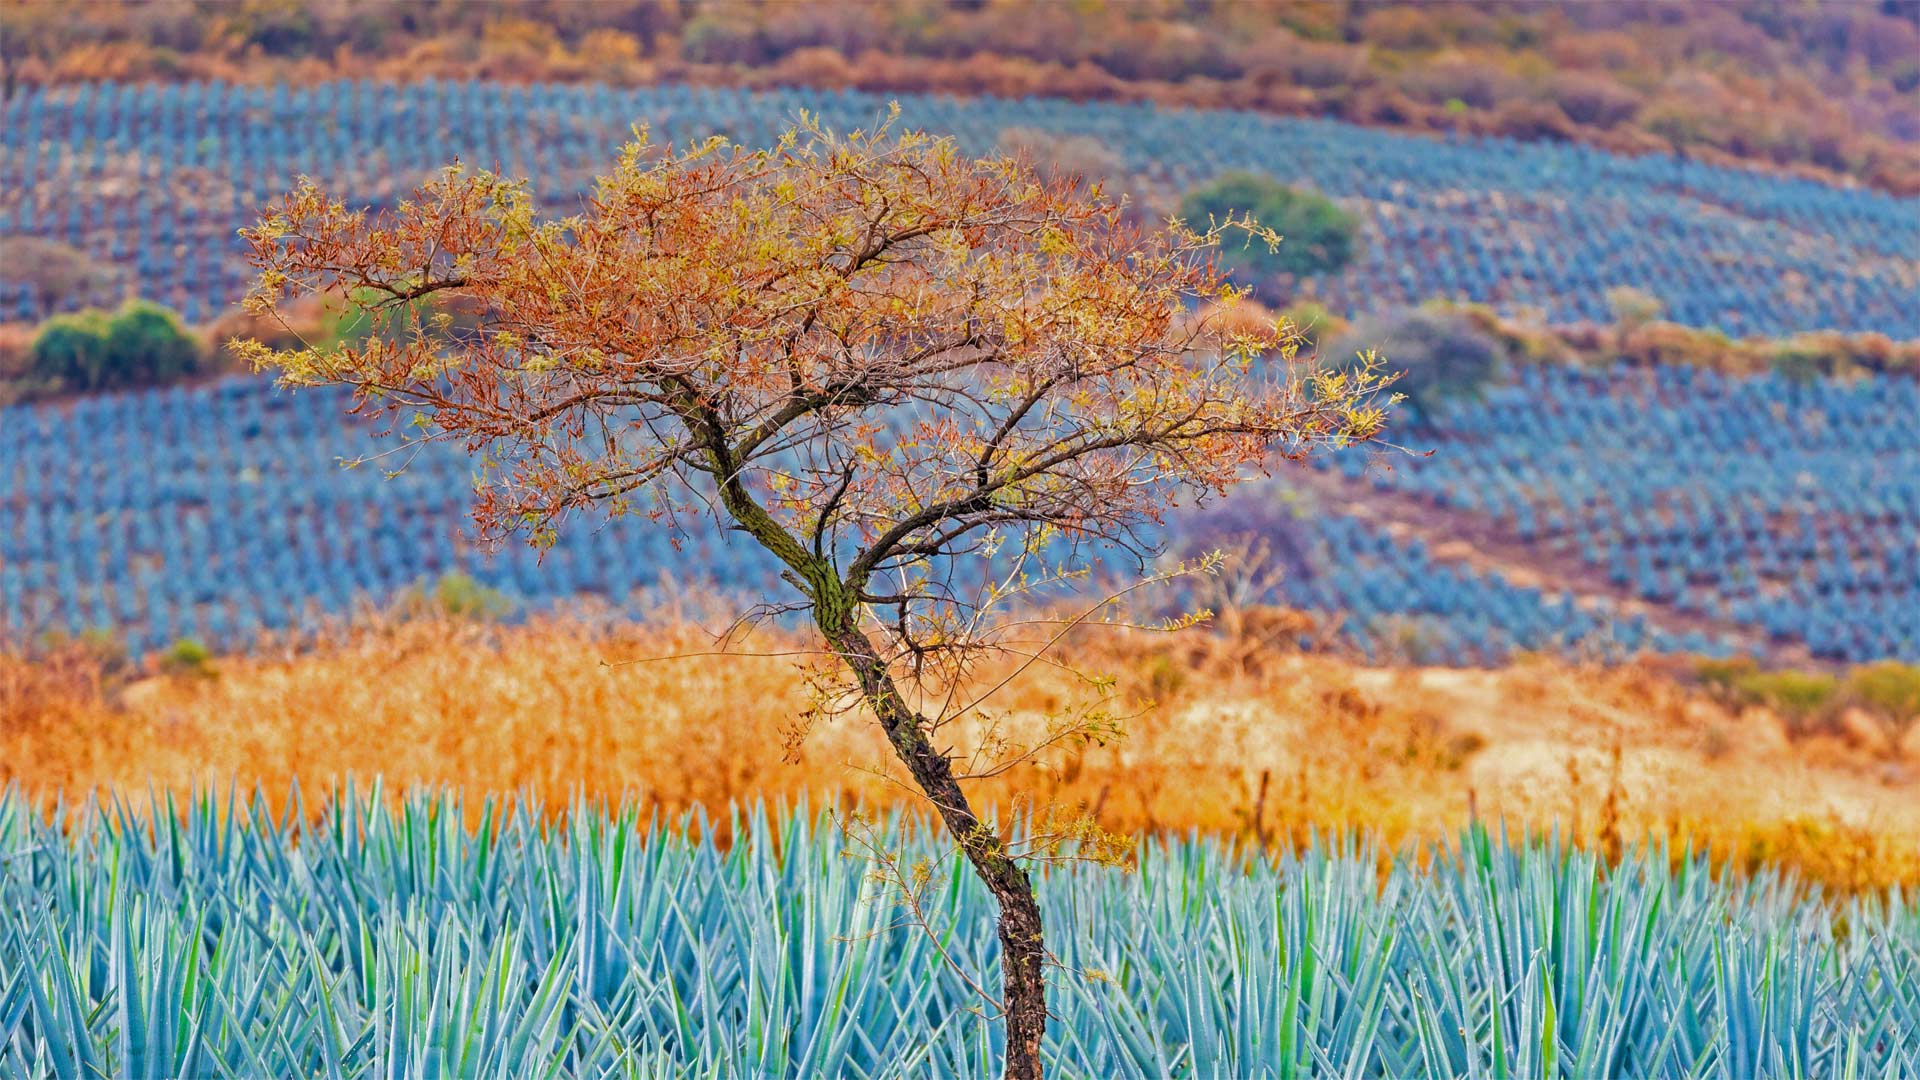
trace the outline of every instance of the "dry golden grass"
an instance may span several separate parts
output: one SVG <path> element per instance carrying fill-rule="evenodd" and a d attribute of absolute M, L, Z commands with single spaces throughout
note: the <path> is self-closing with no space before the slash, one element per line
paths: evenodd
<path fill-rule="evenodd" d="M 1249 649 L 1197 631 L 1173 637 L 1090 637 L 1067 644 L 1074 665 L 1118 676 L 1123 695 L 1162 703 L 1130 722 L 1125 742 L 1074 751 L 981 788 L 983 797 L 1002 806 L 1022 791 L 1043 802 L 1083 806 L 1116 832 L 1200 829 L 1279 843 L 1319 830 L 1364 826 L 1396 839 L 1450 835 L 1473 815 L 1518 827 L 1553 828 L 1610 849 L 1651 833 L 1711 847 L 1740 867 L 1780 862 L 1837 888 L 1920 883 L 1920 763 L 1827 738 L 1791 741 L 1780 722 L 1757 710 L 1736 717 L 1651 668 L 1581 669 L 1541 659 L 1494 671 L 1360 669 L 1334 659 Z M 792 659 L 749 655 L 631 662 L 711 649 L 711 639 L 685 621 L 618 627 L 585 619 L 549 618 L 510 628 L 438 617 L 369 623 L 316 651 L 215 660 L 207 671 L 120 679 L 78 652 L 29 661 L 0 655 L 0 778 L 39 798 L 108 790 L 185 789 L 237 781 L 281 797 L 296 779 L 309 793 L 351 777 L 543 796 L 630 794 L 668 809 L 802 795 L 889 802 L 910 796 L 870 770 L 889 761 L 877 732 L 853 715 L 819 725 L 787 762 L 782 741 L 808 698 Z M 1036 667 L 1011 688 L 1005 704 L 1014 730 L 1033 730 L 1074 696 L 1072 679 Z M 769 652 L 805 644 L 761 638 L 750 647 Z"/>

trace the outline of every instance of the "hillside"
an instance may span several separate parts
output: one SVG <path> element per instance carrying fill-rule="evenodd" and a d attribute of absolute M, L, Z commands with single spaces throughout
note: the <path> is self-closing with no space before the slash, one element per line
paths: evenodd
<path fill-rule="evenodd" d="M 1395 437 L 1416 454 L 1348 455 L 1323 470 L 1292 469 L 1200 516 L 1178 515 L 1162 535 L 1187 554 L 1253 542 L 1265 553 L 1247 580 L 1262 599 L 1313 613 L 1315 642 L 1382 661 L 1499 665 L 1518 650 L 1617 660 L 1645 651 L 1745 655 L 1788 666 L 1920 659 L 1920 433 L 1901 420 L 1920 406 L 1910 374 L 1800 380 L 1778 374 L 1740 376 L 1687 366 L 1590 368 L 1518 365 L 1476 399 L 1441 405 Z M 565 536 L 545 555 L 517 542 L 493 553 L 460 540 L 471 465 L 451 447 L 423 447 L 398 475 L 340 465 L 391 448 L 345 415 L 347 399 L 332 392 L 281 393 L 250 376 L 209 385 L 0 410 L 0 635 L 25 643 L 47 633 L 111 632 L 138 656 L 187 639 L 220 649 L 245 647 L 259 632 L 306 628 L 445 574 L 463 574 L 505 594 L 523 614 L 585 592 L 619 605 L 661 582 L 711 579 L 741 591 L 769 579 L 769 560 L 736 538 L 695 532 L 682 547 L 647 522 L 627 518 Z"/>
<path fill-rule="evenodd" d="M 169 0 L 0 4 L 0 907 L 0 1075 L 21 1076 L 1185 1077 L 1920 1076 L 1920 223 L 1918 6 L 1739 3 L 1022 2 Z"/>
<path fill-rule="evenodd" d="M 309 83 L 343 77 L 590 81 L 635 85 L 666 82 L 1129 100 L 1333 117 L 1374 125 L 1581 142 L 1632 153 L 1669 151 L 1849 178 L 1904 194 L 1920 193 L 1920 5 L 1907 0 L 1834 4 L 1747 0 L 1737 3 L 1380 3 L 1369 0 L 1036 4 L 1006 0 L 762 3 L 638 0 L 585 4 L 389 5 L 350 0 L 295 4 L 280 0 L 59 3 L 48 0 L 9 0 L 1 6 L 6 87 L 106 79 Z"/>
<path fill-rule="evenodd" d="M 1331 121 L 1037 98 L 1001 99 L 797 90 L 743 91 L 670 84 L 633 89 L 604 85 L 330 82 L 278 87 L 99 83 L 21 91 L 0 108 L 0 239 L 37 238 L 81 251 L 102 271 L 91 292 L 62 296 L 66 307 L 138 293 L 201 323 L 228 314 L 248 283 L 236 230 L 305 175 L 360 205 L 391 206 L 454 158 L 528 179 L 549 212 L 568 213 L 640 123 L 657 139 L 683 141 L 720 134 L 751 147 L 771 142 L 804 109 L 843 131 L 871 124 L 897 99 L 907 125 L 953 136 L 971 154 L 1003 149 L 1010 138 L 1091 139 L 1124 186 L 1156 213 L 1178 213 L 1182 192 L 1238 169 L 1319 190 L 1359 219 L 1354 258 L 1339 274 L 1296 282 L 1290 292 L 1344 316 L 1442 299 L 1487 304 L 1508 315 L 1551 324 L 1612 322 L 1614 290 L 1626 287 L 1650 295 L 1668 320 L 1734 336 L 1782 337 L 1820 329 L 1920 338 L 1920 201 L 1664 156 L 1620 157 L 1577 145 L 1403 135 Z M 42 312 L 37 257 L 0 268 L 0 315 L 27 320 Z"/>

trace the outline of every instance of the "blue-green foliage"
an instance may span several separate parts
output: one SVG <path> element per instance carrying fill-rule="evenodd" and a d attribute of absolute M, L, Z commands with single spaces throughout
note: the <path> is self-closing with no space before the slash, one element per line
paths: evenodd
<path fill-rule="evenodd" d="M 635 812 L 575 807 L 561 826 L 542 825 L 538 808 L 475 807 L 448 796 L 410 798 L 389 812 L 376 793 L 281 818 L 211 799 L 136 817 L 119 807 L 42 819 L 14 795 L 0 802 L 0 1073 L 57 1076 L 983 1076 L 993 1071 L 998 1032 L 921 931 L 902 927 L 824 817 L 739 815 L 726 851 L 698 818 L 666 830 Z M 1661 852 L 1633 855 L 1614 872 L 1551 842 L 1518 848 L 1476 832 L 1426 870 L 1404 858 L 1382 877 L 1366 844 L 1327 844 L 1272 862 L 1239 858 L 1210 841 L 1148 845 L 1134 874 L 1090 867 L 1049 874 L 1042 887 L 1056 955 L 1077 973 L 1056 974 L 1049 1052 L 1058 1075 L 1115 1077 L 1412 1076 L 1920 1076 L 1920 905 L 1903 894 L 1824 904 L 1771 877 L 1730 885 Z M 942 943 L 962 965 L 993 978 L 991 902 L 950 860 L 937 863 L 933 908 L 953 919 Z M 908 858 L 939 856 L 933 840 L 895 819 L 884 828 Z"/>
<path fill-rule="evenodd" d="M 560 214 L 576 208 L 636 122 L 674 143 L 721 133 L 752 147 L 772 145 L 802 108 L 839 131 L 869 126 L 898 99 L 908 126 L 955 135 L 966 152 L 988 152 L 1010 127 L 1043 137 L 1098 140 L 1135 185 L 1182 192 L 1235 171 L 1267 175 L 1332 196 L 1361 223 L 1348 265 L 1313 282 L 1313 295 L 1342 316 L 1418 304 L 1432 297 L 1463 299 L 1557 324 L 1612 321 L 1608 291 L 1628 285 L 1660 300 L 1670 320 L 1744 336 L 1783 336 L 1823 328 L 1919 337 L 1920 200 L 1658 154 L 1612 155 L 1588 146 L 1469 137 L 1440 139 L 1315 119 L 1028 97 L 1017 100 L 771 87 L 754 91 L 661 83 L 638 87 L 418 80 L 340 81 L 273 86 L 214 83 L 30 85 L 0 101 L 0 243 L 30 237 L 78 250 L 92 264 L 117 270 L 195 322 L 218 318 L 244 293 L 251 278 L 237 231 L 302 174 L 353 205 L 393 206 L 416 182 L 454 158 L 532 180 L 542 205 Z M 0 314 L 25 319 L 65 296 L 51 297 L 0 259 Z M 1310 232 L 1265 213 L 1288 236 L 1281 259 L 1307 251 Z M 173 174 L 228 179 L 211 185 L 151 182 Z M 101 194 L 136 176 L 142 181 L 110 200 Z"/>

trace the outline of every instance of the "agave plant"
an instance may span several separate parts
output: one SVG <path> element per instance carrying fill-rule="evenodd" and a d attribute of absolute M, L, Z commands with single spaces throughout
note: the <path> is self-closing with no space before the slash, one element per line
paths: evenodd
<path fill-rule="evenodd" d="M 636 808 L 574 805 L 564 814 L 428 791 L 393 800 L 376 787 L 274 815 L 259 797 L 64 807 L 43 815 L 13 792 L 0 797 L 0 1068 L 8 1076 L 424 1076 L 975 1077 L 996 1068 L 1000 1031 L 938 949 L 975 968 L 995 956 L 992 903 L 914 818 L 882 819 L 882 843 L 943 866 L 941 910 L 958 913 L 933 936 L 900 923 L 833 821 L 806 808 L 737 811 L 724 832 L 699 815 L 663 822 Z M 1648 847 L 1613 865 L 1547 837 L 1519 843 L 1477 830 L 1449 848 L 1388 854 L 1362 838 L 1329 838 L 1273 859 L 1200 838 L 1144 844 L 1132 873 L 1081 865 L 1047 875 L 1042 894 L 1060 935 L 1049 1054 L 1059 1074 L 1131 1077 L 1910 1077 L 1920 1066 L 1920 898 L 1900 892 L 1831 901 L 1772 874 L 1729 881 L 1695 855 Z"/>

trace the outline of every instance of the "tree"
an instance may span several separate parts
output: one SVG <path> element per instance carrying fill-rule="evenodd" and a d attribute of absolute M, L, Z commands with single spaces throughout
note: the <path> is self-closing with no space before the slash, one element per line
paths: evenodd
<path fill-rule="evenodd" d="M 1322 195 L 1292 188 L 1271 177 L 1237 170 L 1187 194 L 1180 212 L 1191 223 L 1251 217 L 1280 236 L 1278 245 L 1247 242 L 1223 248 L 1223 260 L 1231 267 L 1260 279 L 1279 275 L 1302 276 L 1336 273 L 1345 267 L 1352 257 L 1357 228 L 1355 219 Z"/>
<path fill-rule="evenodd" d="M 1220 230 L 1140 233 L 1109 202 L 1064 182 L 1045 183 L 1008 158 L 968 159 L 950 141 L 894 128 L 840 137 L 804 120 L 772 149 L 750 152 L 718 141 L 653 155 L 642 133 L 574 216 L 542 217 L 523 183 L 451 166 L 393 212 L 370 218 L 304 183 L 245 234 L 259 278 L 245 306 L 264 317 L 303 294 L 326 293 L 406 331 L 288 352 L 248 341 L 238 351 L 291 385 L 337 384 L 354 390 L 359 409 L 416 438 L 459 441 L 481 462 L 474 519 L 483 536 L 547 543 L 580 511 L 647 515 L 678 531 L 709 521 L 747 536 L 779 561 L 786 590 L 757 614 L 804 612 L 827 657 L 822 710 L 852 701 L 868 713 L 998 905 L 1007 1075 L 1038 1077 L 1045 1022 L 1043 925 L 1025 862 L 1036 850 L 975 809 L 962 785 L 1019 766 L 1050 745 L 1100 730 L 1098 714 L 1071 718 L 1021 746 L 990 738 L 963 756 L 955 742 L 984 699 L 955 703 L 982 661 L 1014 649 L 1031 620 L 1007 616 L 1010 600 L 1066 587 L 1089 543 L 1141 553 L 1170 498 L 1218 493 L 1273 460 L 1374 438 L 1386 405 L 1378 373 L 1321 374 L 1298 361 L 1285 326 L 1223 334 L 1193 307 L 1238 296 L 1207 256 Z M 464 331 L 414 304 L 424 297 L 457 296 L 473 321 Z"/>

